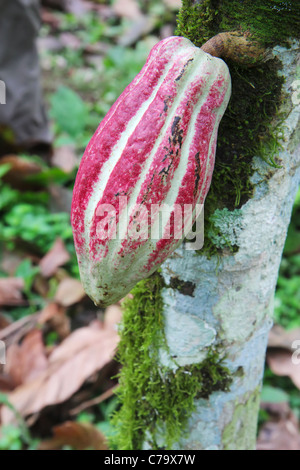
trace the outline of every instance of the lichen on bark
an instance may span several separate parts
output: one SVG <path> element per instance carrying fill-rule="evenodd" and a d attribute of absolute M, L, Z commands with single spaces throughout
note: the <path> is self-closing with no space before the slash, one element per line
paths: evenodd
<path fill-rule="evenodd" d="M 260 402 L 260 389 L 258 388 L 250 393 L 245 394 L 244 401 L 235 403 L 235 407 L 232 420 L 224 429 L 222 437 L 224 450 L 241 450 L 250 449 L 255 450 L 256 446 L 256 438 L 257 418 Z M 247 424 L 247 430 L 243 429 Z"/>

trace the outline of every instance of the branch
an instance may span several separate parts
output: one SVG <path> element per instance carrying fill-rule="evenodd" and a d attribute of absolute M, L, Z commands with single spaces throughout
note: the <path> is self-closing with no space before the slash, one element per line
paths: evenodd
<path fill-rule="evenodd" d="M 261 44 L 254 40 L 248 32 L 244 33 L 237 31 L 233 31 L 229 32 L 219 33 L 204 44 L 201 48 L 204 52 L 208 53 L 213 56 L 228 59 L 243 65 L 249 66 L 253 66 L 258 63 L 267 61 L 272 57 L 269 50 L 264 48 Z"/>

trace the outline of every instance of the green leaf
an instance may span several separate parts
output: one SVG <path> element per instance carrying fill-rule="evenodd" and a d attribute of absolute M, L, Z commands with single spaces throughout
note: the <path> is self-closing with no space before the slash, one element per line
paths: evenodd
<path fill-rule="evenodd" d="M 16 277 L 20 277 L 24 279 L 25 283 L 24 292 L 28 295 L 30 295 L 32 285 L 36 276 L 40 271 L 40 267 L 34 267 L 29 259 L 25 259 L 27 260 L 22 261 L 20 265 L 18 267 L 15 273 Z"/>
<path fill-rule="evenodd" d="M 58 236 L 59 236 L 65 240 L 72 238 L 72 230 L 70 224 L 70 215 L 64 212 L 52 214 L 43 206 L 26 204 L 17 204 L 10 212 L 5 215 L 4 219 L 6 226 L 4 226 L 2 235 L 4 240 L 8 241 L 13 238 L 19 237 L 27 242 L 33 243 L 40 248 L 43 253 L 48 251 Z"/>
<path fill-rule="evenodd" d="M 14 438 L 21 436 L 23 440 L 26 444 L 31 445 L 33 441 L 32 440 L 30 433 L 26 424 L 26 423 L 21 415 L 12 404 L 9 400 L 6 394 L 2 393 L 0 393 L 0 404 L 2 404 L 11 410 L 15 416 L 18 422 L 19 428 L 17 428 L 9 427 L 9 430 L 11 434 L 12 432 Z"/>
<path fill-rule="evenodd" d="M 28 181 L 35 183 L 38 183 L 45 186 L 52 184 L 64 185 L 66 183 L 70 180 L 70 175 L 65 173 L 62 169 L 58 168 L 51 168 L 34 175 L 33 175 L 27 178 L 27 182 Z"/>
<path fill-rule="evenodd" d="M 10 188 L 11 187 L 3 183 L 2 185 L 0 181 L 0 189 L 1 193 L 0 204 L 0 210 L 2 210 L 6 209 L 18 200 L 19 194 L 19 192 Z"/>
<path fill-rule="evenodd" d="M 11 165 L 9 164 L 5 164 L 0 166 L 0 178 L 1 178 L 6 174 L 8 173 L 11 168 Z"/>
<path fill-rule="evenodd" d="M 50 103 L 51 103 L 50 116 L 55 120 L 61 131 L 65 132 L 74 138 L 75 138 L 85 130 L 88 117 L 88 110 L 86 105 L 78 94 L 69 88 L 61 86 L 56 93 L 51 96 Z"/>
<path fill-rule="evenodd" d="M 262 392 L 261 396 L 261 400 L 262 402 L 271 403 L 282 403 L 289 402 L 289 395 L 282 390 L 278 388 L 276 388 L 269 386 L 264 386 Z"/>

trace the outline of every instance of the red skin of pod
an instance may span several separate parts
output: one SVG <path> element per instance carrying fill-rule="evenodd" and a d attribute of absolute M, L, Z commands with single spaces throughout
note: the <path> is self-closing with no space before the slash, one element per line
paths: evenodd
<path fill-rule="evenodd" d="M 98 127 L 83 156 L 75 183 L 71 215 L 75 244 L 82 281 L 86 291 L 98 306 L 106 306 L 118 301 L 126 295 L 138 281 L 151 275 L 178 246 L 197 218 L 197 207 L 203 204 L 210 186 L 214 165 L 218 126 L 227 106 L 231 91 L 231 81 L 229 71 L 225 63 L 220 59 L 212 57 L 193 45 L 189 40 L 179 37 L 170 37 L 160 42 L 153 48 L 143 69 L 121 95 Z M 152 227 L 159 227 L 159 213 L 157 207 L 167 206 L 166 218 L 161 224 L 161 232 L 152 232 Z M 188 204 L 191 209 L 190 217 L 184 218 L 184 209 Z M 180 211 L 183 217 L 176 217 Z"/>

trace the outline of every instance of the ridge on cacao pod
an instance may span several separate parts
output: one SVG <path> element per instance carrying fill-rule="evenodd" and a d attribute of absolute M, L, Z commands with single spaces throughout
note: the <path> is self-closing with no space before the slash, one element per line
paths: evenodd
<path fill-rule="evenodd" d="M 126 295 L 138 281 L 151 275 L 179 245 L 196 220 L 198 207 L 203 204 L 209 189 L 214 166 L 218 127 L 227 106 L 231 92 L 231 81 L 228 67 L 221 59 L 213 57 L 196 47 L 187 39 L 180 37 L 170 37 L 159 42 L 151 51 L 145 66 L 121 95 L 100 124 L 84 153 L 75 183 L 72 207 L 72 225 L 81 278 L 87 294 L 100 306 L 106 306 L 118 301 Z M 160 211 L 163 205 L 166 209 L 162 221 Z"/>

